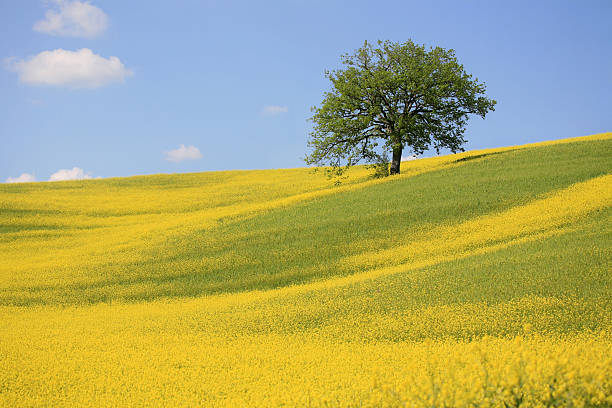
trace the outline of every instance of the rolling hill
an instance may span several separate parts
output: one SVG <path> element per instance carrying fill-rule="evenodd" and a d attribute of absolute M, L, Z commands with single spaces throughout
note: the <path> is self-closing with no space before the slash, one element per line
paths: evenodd
<path fill-rule="evenodd" d="M 146 176 L 65 182 L 0 185 L 0 404 L 6 406 L 462 406 L 612 406 L 612 133 L 421 159 L 402 163 L 402 175 L 373 180 L 365 167 L 355 167 L 340 186 L 309 168 Z"/>

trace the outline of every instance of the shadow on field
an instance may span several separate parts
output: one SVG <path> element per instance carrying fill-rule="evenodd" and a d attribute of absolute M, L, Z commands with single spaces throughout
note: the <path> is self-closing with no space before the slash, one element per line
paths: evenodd
<path fill-rule="evenodd" d="M 497 152 L 486 153 L 475 155 L 463 157 L 459 159 L 455 160 L 455 162 L 464 162 L 478 159 L 490 156 L 497 155 L 505 153 L 517 151 L 514 148 L 513 150 L 509 150 L 505 151 Z"/>

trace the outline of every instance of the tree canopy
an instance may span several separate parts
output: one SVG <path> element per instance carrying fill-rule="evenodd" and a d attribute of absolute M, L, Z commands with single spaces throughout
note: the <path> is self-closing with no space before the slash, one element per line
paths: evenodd
<path fill-rule="evenodd" d="M 402 154 L 405 148 L 411 149 L 416 156 L 433 147 L 439 153 L 444 147 L 455 153 L 463 150 L 462 146 L 466 141 L 463 137 L 468 119 L 472 115 L 484 117 L 489 111 L 493 111 L 496 101 L 485 96 L 486 85 L 465 72 L 463 65 L 459 64 L 452 49 L 426 48 L 409 40 L 403 43 L 379 41 L 376 47 L 367 42 L 353 53 L 342 56 L 343 69 L 326 71 L 325 75 L 331 81 L 332 89 L 325 93 L 320 107 L 312 107 L 314 128 L 310 135 L 309 145 L 313 151 L 305 158 L 306 164 L 329 165 L 335 174 L 341 174 L 343 170 L 362 161 L 369 163 L 384 163 L 385 174 L 399 174 Z M 392 153 L 392 161 L 389 169 L 387 153 Z"/>

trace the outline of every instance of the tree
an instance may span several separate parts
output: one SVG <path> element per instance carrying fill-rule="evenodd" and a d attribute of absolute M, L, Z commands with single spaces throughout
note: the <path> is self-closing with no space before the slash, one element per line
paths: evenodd
<path fill-rule="evenodd" d="M 489 111 L 493 111 L 496 101 L 485 97 L 486 86 L 471 77 L 457 61 L 454 50 L 437 47 L 428 49 L 409 40 L 404 43 L 384 42 L 379 41 L 377 49 L 367 42 L 351 55 L 342 55 L 342 62 L 346 68 L 325 72 L 326 77 L 331 81 L 332 90 L 325 93 L 321 107 L 312 107 L 314 127 L 308 144 L 313 150 L 305 159 L 307 164 L 330 165 L 333 174 L 342 174 L 343 170 L 363 160 L 369 163 L 384 163 L 385 174 L 399 174 L 402 154 L 405 148 L 410 148 L 414 154 L 419 155 L 433 146 L 438 153 L 444 147 L 454 153 L 465 150 L 461 146 L 466 142 L 463 136 L 469 115 L 485 116 Z M 392 155 L 390 170 L 388 164 L 388 152 Z"/>

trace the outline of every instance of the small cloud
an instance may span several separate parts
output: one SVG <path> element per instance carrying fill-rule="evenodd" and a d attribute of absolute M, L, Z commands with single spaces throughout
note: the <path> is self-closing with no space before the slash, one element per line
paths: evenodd
<path fill-rule="evenodd" d="M 120 60 L 114 56 L 107 58 L 94 54 L 91 49 L 84 48 L 77 51 L 58 49 L 50 51 L 44 51 L 25 60 L 18 59 L 14 57 L 4 59 L 6 68 L 18 73 L 20 82 L 32 85 L 66 86 L 72 88 L 97 88 L 115 82 L 122 82 L 127 77 L 132 75 L 132 71 L 126 68 Z"/>
<path fill-rule="evenodd" d="M 54 0 L 55 6 L 54 10 L 48 10 L 45 14 L 45 19 L 35 23 L 33 27 L 35 31 L 55 36 L 78 37 L 92 38 L 101 35 L 106 29 L 108 25 L 108 16 L 99 8 L 94 6 L 88 1 L 84 2 L 80 1 Z"/>
<path fill-rule="evenodd" d="M 179 162 L 187 160 L 197 160 L 202 158 L 202 154 L 198 148 L 194 146 L 190 146 L 186 147 L 185 145 L 181 144 L 179 148 L 165 152 L 165 160 L 172 162 Z"/>
<path fill-rule="evenodd" d="M 36 181 L 35 176 L 31 174 L 27 173 L 24 173 L 19 176 L 15 178 L 11 177 L 6 178 L 6 183 L 17 183 L 34 182 Z"/>
<path fill-rule="evenodd" d="M 418 158 L 417 156 L 413 154 L 414 155 L 403 157 L 402 156 L 401 161 L 409 161 L 414 160 Z"/>
<path fill-rule="evenodd" d="M 90 179 L 93 177 L 89 173 L 85 173 L 83 169 L 76 167 L 70 169 L 61 169 L 54 173 L 50 176 L 49 181 L 56 181 L 75 180 Z"/>
<path fill-rule="evenodd" d="M 288 112 L 288 108 L 287 106 L 283 106 L 267 105 L 269 106 L 264 106 L 262 110 L 262 114 L 271 116 L 276 115 L 277 115 Z"/>

